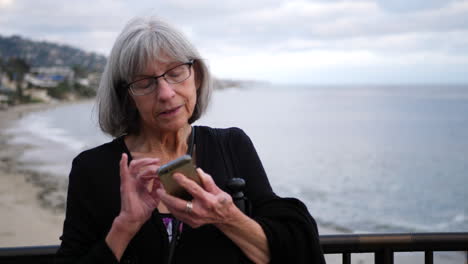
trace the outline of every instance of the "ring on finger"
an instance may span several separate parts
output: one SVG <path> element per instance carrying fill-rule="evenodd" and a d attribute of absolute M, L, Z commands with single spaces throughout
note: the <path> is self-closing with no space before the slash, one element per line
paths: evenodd
<path fill-rule="evenodd" d="M 187 201 L 185 209 L 186 214 L 187 213 L 191 213 L 191 212 L 193 208 L 193 206 L 192 201 Z"/>

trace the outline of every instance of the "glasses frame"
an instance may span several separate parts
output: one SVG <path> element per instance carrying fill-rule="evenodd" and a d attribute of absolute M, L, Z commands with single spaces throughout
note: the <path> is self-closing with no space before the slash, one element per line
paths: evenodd
<path fill-rule="evenodd" d="M 146 95 L 151 93 L 156 89 L 157 85 L 157 79 L 161 78 L 162 76 L 167 83 L 171 84 L 175 84 L 180 83 L 188 79 L 192 74 L 191 68 L 193 65 L 195 60 L 193 59 L 188 62 L 184 63 L 182 63 L 167 70 L 162 74 L 157 76 L 149 76 L 132 82 L 127 85 L 127 88 L 130 89 L 131 93 L 136 96 L 141 96 Z M 176 82 L 166 79 L 166 74 L 171 71 L 178 67 L 179 67 L 185 65 L 189 65 L 189 75 L 184 79 L 180 81 Z M 148 80 L 146 79 L 154 79 L 155 83 L 151 85 L 151 89 L 148 92 L 140 94 L 141 93 L 134 93 L 136 92 L 132 89 L 132 85 L 137 82 L 144 80 Z"/>

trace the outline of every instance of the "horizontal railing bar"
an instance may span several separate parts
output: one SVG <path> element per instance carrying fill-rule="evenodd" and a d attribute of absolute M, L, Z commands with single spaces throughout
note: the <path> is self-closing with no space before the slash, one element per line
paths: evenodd
<path fill-rule="evenodd" d="M 25 256 L 31 256 L 48 255 L 52 255 L 56 253 L 59 247 L 58 245 L 49 245 L 47 246 L 38 246 L 18 247 L 14 247 L 0 248 L 0 257 L 16 256 L 20 255 Z"/>
<path fill-rule="evenodd" d="M 384 249 L 390 249 L 397 252 L 426 251 L 466 251 L 468 248 L 468 233 L 395 233 L 391 234 L 364 234 L 324 235 L 320 236 L 320 241 L 324 252 L 331 253 L 342 253 L 347 252 L 354 253 L 375 252 Z"/>
<path fill-rule="evenodd" d="M 385 251 L 398 252 L 414 252 L 418 251 L 423 252 L 446 251 L 465 251 L 468 258 L 468 232 L 466 233 L 407 233 L 375 234 L 350 234 L 328 235 L 321 235 L 320 240 L 324 253 L 329 254 L 364 253 L 376 253 Z M 0 248 L 0 259 L 16 257 L 53 256 L 57 250 L 59 246 L 55 245 L 49 246 L 17 247 Z M 347 255 L 343 255 L 343 259 L 351 258 Z"/>

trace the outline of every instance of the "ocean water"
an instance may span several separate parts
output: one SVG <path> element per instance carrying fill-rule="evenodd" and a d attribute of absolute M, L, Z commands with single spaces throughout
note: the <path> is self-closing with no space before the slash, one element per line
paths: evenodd
<path fill-rule="evenodd" d="M 468 231 L 468 86 L 293 86 L 265 85 L 246 89 L 228 89 L 214 92 L 209 112 L 195 124 L 217 127 L 241 127 L 252 138 L 275 191 L 282 196 L 293 196 L 302 199 L 319 223 L 355 232 L 421 232 Z M 16 135 L 13 142 L 33 144 L 34 147 L 24 153 L 22 161 L 37 170 L 46 171 L 60 177 L 67 177 L 73 157 L 83 150 L 111 140 L 99 132 L 91 101 L 30 114 L 19 120 L 9 133 Z"/>

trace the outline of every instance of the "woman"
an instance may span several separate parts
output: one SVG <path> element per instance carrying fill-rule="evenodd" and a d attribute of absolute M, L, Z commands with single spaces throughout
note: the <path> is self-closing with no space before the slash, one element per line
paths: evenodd
<path fill-rule="evenodd" d="M 58 260 L 73 263 L 309 263 L 324 263 L 319 243 L 316 224 L 301 201 L 290 198 L 279 198 L 273 192 L 254 147 L 247 135 L 239 128 L 219 129 L 192 125 L 206 110 L 211 90 L 211 78 L 205 63 L 184 36 L 169 25 L 153 18 L 137 18 L 128 23 L 114 44 L 98 90 L 99 123 L 103 131 L 115 137 L 113 141 L 82 153 L 74 159 L 70 175 L 66 216 Z M 198 185 L 179 173 L 174 174 L 174 179 L 192 195 L 193 199 L 188 201 L 167 194 L 155 173 L 160 166 L 187 153 L 192 154 L 202 184 Z M 251 213 L 241 211 L 227 192 L 227 182 L 234 177 L 243 178 L 246 183 L 244 192 L 251 206 Z"/>

